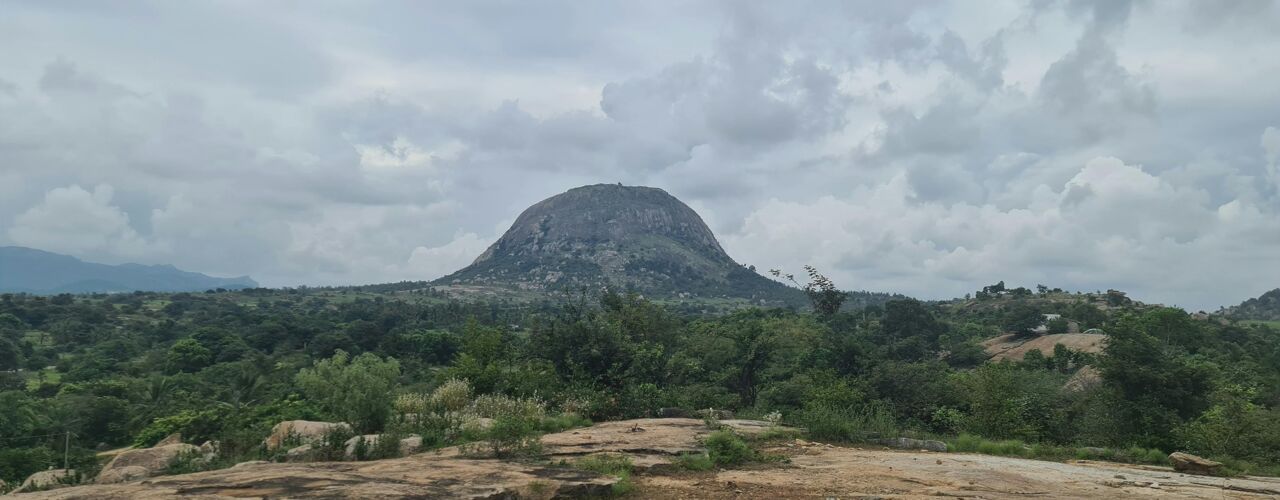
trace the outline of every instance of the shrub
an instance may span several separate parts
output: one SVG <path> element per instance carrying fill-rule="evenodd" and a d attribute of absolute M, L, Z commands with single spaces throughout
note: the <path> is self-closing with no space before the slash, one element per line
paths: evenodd
<path fill-rule="evenodd" d="M 751 461 L 756 458 L 755 451 L 740 437 L 731 431 L 725 430 L 720 430 L 710 434 L 704 442 L 708 450 L 708 456 L 714 464 L 721 466 L 737 465 Z"/>
<path fill-rule="evenodd" d="M 477 397 L 471 406 L 472 412 L 477 416 L 496 419 L 507 418 L 513 418 L 539 420 L 546 414 L 545 403 L 536 398 L 514 398 L 499 394 L 485 395 Z"/>
<path fill-rule="evenodd" d="M 824 405 L 810 405 L 798 413 L 797 419 L 801 426 L 805 427 L 811 437 L 818 440 L 852 442 L 859 442 L 871 439 L 897 436 L 899 429 L 897 422 L 891 410 L 881 403 L 873 402 L 857 408 L 841 408 Z"/>
<path fill-rule="evenodd" d="M 434 390 L 430 397 L 430 403 L 444 411 L 450 411 L 454 412 L 463 410 L 471 403 L 472 389 L 470 385 L 466 380 L 458 379 L 450 379 Z"/>
<path fill-rule="evenodd" d="M 313 368 L 303 368 L 295 378 L 298 385 L 306 395 L 332 416 L 349 423 L 362 432 L 382 430 L 392 410 L 391 392 L 400 373 L 399 363 L 390 357 L 385 360 L 371 353 L 362 354 L 352 359 L 346 352 L 339 350 L 333 357 L 316 362 Z"/>
<path fill-rule="evenodd" d="M 561 432 L 569 429 L 588 426 L 592 425 L 592 421 L 577 414 L 568 413 L 555 416 L 548 416 L 541 419 L 538 426 L 540 431 L 546 433 L 550 433 Z"/>
<path fill-rule="evenodd" d="M 199 411 L 189 410 L 184 410 L 176 414 L 158 418 L 153 421 L 138 434 L 133 443 L 136 447 L 150 447 L 167 436 L 176 432 L 182 433 L 185 440 L 189 442 L 201 442 L 208 439 L 213 439 L 222 427 L 223 416 L 212 410 Z"/>
<path fill-rule="evenodd" d="M 510 415 L 505 415 L 494 419 L 492 426 L 486 431 L 482 442 L 464 445 L 463 450 L 464 454 L 475 456 L 491 456 L 499 458 L 504 458 L 516 456 L 532 456 L 541 452 L 540 434 L 538 428 L 539 419 Z"/>

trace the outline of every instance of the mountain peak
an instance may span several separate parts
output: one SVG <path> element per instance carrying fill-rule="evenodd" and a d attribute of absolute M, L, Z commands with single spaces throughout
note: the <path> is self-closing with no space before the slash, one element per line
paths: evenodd
<path fill-rule="evenodd" d="M 486 285 L 538 290 L 614 287 L 629 288 L 653 296 L 695 296 L 774 300 L 784 296 L 790 298 L 795 291 L 741 266 L 726 253 L 698 214 L 678 199 L 659 188 L 613 184 L 598 184 L 574 188 L 536 203 L 521 213 L 508 231 L 469 266 L 436 282 L 440 284 Z"/>

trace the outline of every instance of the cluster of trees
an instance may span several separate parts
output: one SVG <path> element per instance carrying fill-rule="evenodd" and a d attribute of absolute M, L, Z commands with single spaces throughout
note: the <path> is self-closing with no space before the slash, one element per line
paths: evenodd
<path fill-rule="evenodd" d="M 1093 446 L 1139 446 L 1186 451 L 1262 464 L 1280 462 L 1280 333 L 1265 326 L 1197 321 L 1179 309 L 1103 312 L 1086 304 L 1063 304 L 1064 314 L 1092 326 L 1105 326 L 1110 338 L 1102 355 L 1085 355 L 1060 348 L 1013 363 L 990 364 L 979 342 L 1005 331 L 1011 312 L 973 314 L 906 298 L 852 311 L 841 310 L 834 287 L 815 286 L 810 295 L 823 306 L 815 313 L 784 309 L 749 309 L 714 317 L 681 314 L 634 296 L 611 293 L 555 304 L 417 302 L 332 291 L 254 291 L 196 294 L 145 294 L 45 297 L 0 295 L 0 479 L 11 481 L 60 463 L 68 434 L 72 466 L 92 468 L 94 451 L 131 444 L 150 444 L 177 430 L 188 440 L 219 439 L 226 453 L 252 454 L 274 423 L 289 419 L 348 421 L 365 433 L 387 428 L 397 394 L 428 393 L 449 380 L 466 380 L 475 392 L 544 401 L 556 409 L 597 420 L 651 416 L 662 407 L 733 409 L 751 415 L 780 411 L 786 420 L 836 438 L 858 439 L 897 431 L 950 436 L 963 432 L 991 438 Z M 1098 384 L 1066 384 L 1086 364 L 1102 373 Z"/>

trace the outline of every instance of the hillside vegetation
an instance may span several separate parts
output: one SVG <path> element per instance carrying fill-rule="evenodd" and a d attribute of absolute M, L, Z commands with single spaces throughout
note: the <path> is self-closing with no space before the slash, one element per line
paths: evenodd
<path fill-rule="evenodd" d="M 1224 310 L 1226 316 L 1236 319 L 1264 321 L 1280 321 L 1280 287 L 1265 293 L 1259 297 L 1246 300 L 1239 305 Z"/>
<path fill-rule="evenodd" d="M 661 407 L 730 409 L 749 416 L 777 412 L 785 423 L 808 428 L 815 439 L 854 441 L 899 435 L 944 436 L 969 435 L 1031 443 L 1188 451 L 1225 460 L 1239 471 L 1261 471 L 1280 460 L 1280 334 L 1265 326 L 1198 321 L 1180 309 L 1110 307 L 1104 311 L 1086 302 L 1003 299 L 999 309 L 983 310 L 903 299 L 851 312 L 821 314 L 783 309 L 748 309 L 721 316 L 683 315 L 636 296 L 607 293 L 594 299 L 514 307 L 501 303 L 401 299 L 393 294 L 298 290 L 251 290 L 218 293 L 28 296 L 0 295 L 0 477 L 9 482 L 61 463 L 64 440 L 70 435 L 72 466 L 86 471 L 98 466 L 93 452 L 132 444 L 149 445 L 170 432 L 181 432 L 190 443 L 217 438 L 229 460 L 272 459 L 260 441 L 278 421 L 295 419 L 350 422 L 361 432 L 379 432 L 394 424 L 393 404 L 401 395 L 429 394 L 451 380 L 465 380 L 475 395 L 496 395 L 536 402 L 552 413 L 599 420 L 654 416 Z M 981 341 L 1026 324 L 1024 308 L 1056 313 L 1107 332 L 1103 354 L 1034 351 L 1018 363 L 988 363 Z M 1063 385 L 1084 365 L 1095 365 L 1102 379 L 1092 384 Z M 434 447 L 451 442 L 441 434 Z"/>

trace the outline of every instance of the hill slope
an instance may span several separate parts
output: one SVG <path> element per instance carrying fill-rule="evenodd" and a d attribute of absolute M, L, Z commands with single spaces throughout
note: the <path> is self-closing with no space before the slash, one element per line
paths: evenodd
<path fill-rule="evenodd" d="M 803 303 L 801 292 L 764 277 L 739 264 L 725 253 L 708 227 L 692 209 L 661 189 L 600 184 L 575 188 L 535 204 L 523 212 L 508 231 L 470 265 L 433 283 L 440 285 L 462 285 L 504 287 L 532 291 L 598 289 L 607 286 L 631 289 L 653 297 L 737 298 L 770 303 Z"/>
<path fill-rule="evenodd" d="M 258 283 L 246 276 L 234 278 L 217 278 L 198 273 L 183 271 L 168 265 L 147 266 L 135 264 L 109 265 L 85 262 L 74 257 L 28 248 L 26 247 L 0 247 L 0 292 L 45 294 L 144 291 L 172 292 L 199 291 L 215 288 L 235 289 L 256 287 Z"/>
<path fill-rule="evenodd" d="M 1236 306 L 1227 309 L 1226 315 L 1232 318 L 1238 319 L 1280 321 L 1280 287 L 1267 292 L 1256 298 L 1249 299 Z"/>

